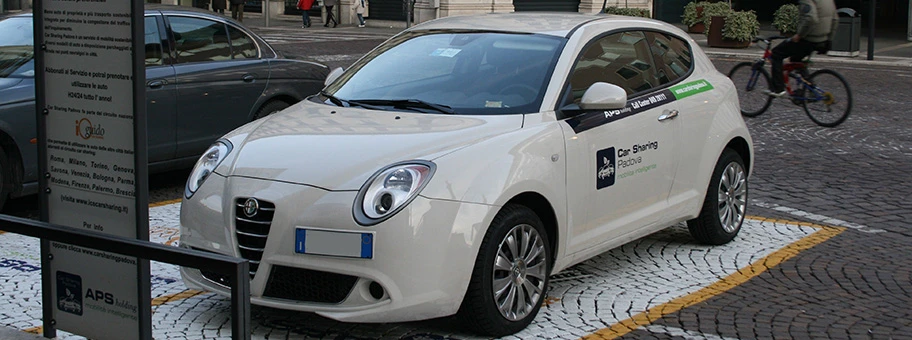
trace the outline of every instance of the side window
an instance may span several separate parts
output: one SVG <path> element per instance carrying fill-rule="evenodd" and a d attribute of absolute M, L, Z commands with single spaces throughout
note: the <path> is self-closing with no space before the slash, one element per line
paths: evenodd
<path fill-rule="evenodd" d="M 145 66 L 155 66 L 163 64 L 163 55 L 161 41 L 161 37 L 156 17 L 144 17 L 144 26 L 145 62 Z"/>
<path fill-rule="evenodd" d="M 692 65 L 692 54 L 689 45 L 684 41 L 678 38 L 666 34 L 655 32 L 647 32 L 646 35 L 657 67 L 656 76 L 661 84 L 673 82 L 685 76 L 689 71 Z"/>
<path fill-rule="evenodd" d="M 578 59 L 570 79 L 573 102 L 578 103 L 586 90 L 595 82 L 604 82 L 617 85 L 625 89 L 628 95 L 648 90 L 659 85 L 656 76 L 649 47 L 644 33 L 639 31 L 630 31 L 613 34 L 600 38 L 585 48 Z"/>
<path fill-rule="evenodd" d="M 258 52 L 257 47 L 252 38 L 242 31 L 234 27 L 228 25 L 228 30 L 230 38 L 232 51 L 232 59 L 258 58 Z"/>
<path fill-rule="evenodd" d="M 203 19 L 175 16 L 170 16 L 169 20 L 174 37 L 177 55 L 176 63 L 184 63 L 227 60 L 231 59 L 231 51 L 226 26 L 222 23 Z"/>

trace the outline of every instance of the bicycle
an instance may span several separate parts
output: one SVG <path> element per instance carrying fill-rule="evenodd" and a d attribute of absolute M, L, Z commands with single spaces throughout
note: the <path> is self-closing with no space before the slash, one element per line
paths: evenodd
<path fill-rule="evenodd" d="M 808 67 L 811 62 L 809 56 L 800 62 L 784 62 L 783 67 L 783 77 L 789 99 L 796 105 L 801 106 L 812 121 L 821 126 L 828 127 L 838 126 L 846 120 L 852 108 L 853 100 L 851 91 L 845 78 L 834 70 L 820 69 L 808 75 Z M 748 117 L 756 117 L 768 109 L 775 97 L 769 96 L 770 76 L 764 66 L 771 57 L 771 45 L 774 40 L 790 38 L 782 36 L 774 36 L 767 38 L 754 38 L 753 43 L 762 42 L 766 44 L 764 55 L 755 61 L 739 63 L 732 68 L 727 76 L 735 83 L 741 104 L 741 115 Z M 794 79 L 794 85 L 790 84 L 790 79 Z"/>

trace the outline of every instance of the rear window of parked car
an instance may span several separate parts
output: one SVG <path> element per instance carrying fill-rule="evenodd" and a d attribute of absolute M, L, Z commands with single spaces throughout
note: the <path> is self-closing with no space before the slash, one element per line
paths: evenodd
<path fill-rule="evenodd" d="M 221 61 L 233 59 L 258 58 L 258 51 L 252 38 L 239 29 L 227 26 L 223 23 L 204 19 L 187 17 L 171 16 L 169 20 L 174 36 L 177 55 L 177 63 L 184 63 L 214 61 Z"/>

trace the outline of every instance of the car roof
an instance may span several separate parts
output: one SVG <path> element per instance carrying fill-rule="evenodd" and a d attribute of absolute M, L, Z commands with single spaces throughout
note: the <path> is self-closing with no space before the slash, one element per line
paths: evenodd
<path fill-rule="evenodd" d="M 622 23 L 626 26 L 635 25 L 643 25 L 654 26 L 657 21 L 653 19 L 627 16 L 585 13 L 560 12 L 514 12 L 510 13 L 491 13 L 480 15 L 455 16 L 445 17 L 429 21 L 410 28 L 408 31 L 435 30 L 461 30 L 484 31 L 495 31 L 540 34 L 559 36 L 565 37 L 578 28 L 590 22 L 602 21 Z"/>

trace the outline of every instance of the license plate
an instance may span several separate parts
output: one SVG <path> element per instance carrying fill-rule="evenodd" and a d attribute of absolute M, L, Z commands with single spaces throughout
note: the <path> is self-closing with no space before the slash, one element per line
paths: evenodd
<path fill-rule="evenodd" d="M 307 254 L 333 256 L 356 258 L 373 259 L 374 233 L 350 232 L 333 231 L 307 228 L 296 228 L 295 237 L 295 252 L 301 254 Z"/>

